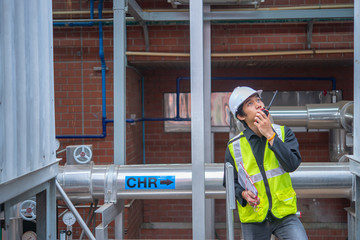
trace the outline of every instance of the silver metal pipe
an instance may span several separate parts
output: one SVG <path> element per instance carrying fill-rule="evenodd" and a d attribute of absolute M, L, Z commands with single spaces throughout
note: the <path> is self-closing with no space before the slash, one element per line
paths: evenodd
<path fill-rule="evenodd" d="M 192 195 L 192 175 L 191 164 L 165 164 L 157 165 L 115 165 L 113 170 L 106 165 L 66 165 L 59 168 L 59 173 L 57 179 L 70 199 L 74 202 L 91 202 L 97 199 L 104 199 L 105 193 L 114 192 L 117 199 L 191 199 Z M 293 185 L 299 198 L 346 198 L 351 199 L 352 187 L 352 175 L 349 170 L 349 163 L 335 163 L 325 162 L 323 163 L 302 163 L 296 171 L 290 174 L 293 180 Z M 225 198 L 225 189 L 223 186 L 224 164 L 213 163 L 205 165 L 205 194 L 206 198 L 219 199 Z M 174 189 L 159 189 L 159 183 L 154 180 L 149 180 L 149 177 L 157 178 L 167 176 L 174 176 Z M 129 184 L 134 188 L 128 188 Z M 143 179 L 138 181 L 139 177 Z M 108 183 L 113 180 L 112 184 Z"/>
<path fill-rule="evenodd" d="M 274 106 L 270 111 L 272 117 L 275 123 L 292 127 L 305 127 L 309 129 L 324 129 L 343 128 L 347 130 L 347 131 L 352 130 L 352 121 L 353 117 L 352 113 L 353 106 L 352 102 L 344 101 L 339 102 L 330 104 L 308 104 L 305 106 L 284 106 L 278 107 Z"/>
<path fill-rule="evenodd" d="M 234 229 L 233 214 L 233 210 L 236 209 L 235 200 L 234 179 L 234 174 L 233 167 L 228 161 L 225 166 L 226 172 L 225 177 L 226 175 L 226 187 L 227 185 L 226 192 L 226 220 L 227 228 L 226 226 L 227 232 L 227 240 L 235 239 L 234 238 Z"/>
<path fill-rule="evenodd" d="M 353 176 L 350 172 L 348 163 L 329 163 L 325 162 L 323 163 L 304 163 L 294 172 L 290 174 L 292 180 L 293 186 L 299 198 L 345 198 L 352 199 L 352 182 Z"/>
<path fill-rule="evenodd" d="M 340 159 L 345 159 L 347 154 L 348 156 L 351 152 L 351 148 L 347 146 L 346 145 L 346 131 L 343 129 L 330 129 L 329 132 L 329 152 L 330 162 L 334 162 L 341 161 Z"/>

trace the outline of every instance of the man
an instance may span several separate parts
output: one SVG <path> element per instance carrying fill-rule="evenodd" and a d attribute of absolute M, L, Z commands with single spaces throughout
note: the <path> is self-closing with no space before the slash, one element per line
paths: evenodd
<path fill-rule="evenodd" d="M 262 90 L 255 91 L 254 89 L 247 87 L 236 87 L 232 93 L 229 100 L 229 106 L 236 119 L 243 123 L 245 130 L 229 141 L 226 151 L 225 162 L 230 162 L 234 168 L 234 174 L 235 192 L 243 236 L 244 240 L 255 240 L 270 239 L 272 234 L 281 239 L 294 239 L 299 240 L 308 239 L 304 227 L 296 215 L 297 210 L 296 201 L 296 194 L 292 186 L 291 179 L 289 173 L 296 170 L 301 162 L 298 143 L 294 133 L 287 127 L 271 124 L 269 115 L 265 113 L 264 104 L 261 99 Z"/>

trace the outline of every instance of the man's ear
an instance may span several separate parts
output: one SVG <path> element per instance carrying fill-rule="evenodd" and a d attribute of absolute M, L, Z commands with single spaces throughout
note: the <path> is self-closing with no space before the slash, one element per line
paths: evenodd
<path fill-rule="evenodd" d="M 245 120 L 245 117 L 238 114 L 237 115 L 237 119 L 241 120 Z"/>

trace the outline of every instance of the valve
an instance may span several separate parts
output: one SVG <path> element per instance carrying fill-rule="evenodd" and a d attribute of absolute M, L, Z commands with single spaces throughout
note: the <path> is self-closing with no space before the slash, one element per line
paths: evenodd
<path fill-rule="evenodd" d="M 34 220 L 36 217 L 36 202 L 32 200 L 26 200 L 22 202 L 20 206 L 20 215 L 24 220 L 29 221 Z"/>
<path fill-rule="evenodd" d="M 87 164 L 92 158 L 92 153 L 91 149 L 87 146 L 86 145 L 83 145 L 76 147 L 73 153 L 73 156 L 76 162 L 80 164 Z"/>

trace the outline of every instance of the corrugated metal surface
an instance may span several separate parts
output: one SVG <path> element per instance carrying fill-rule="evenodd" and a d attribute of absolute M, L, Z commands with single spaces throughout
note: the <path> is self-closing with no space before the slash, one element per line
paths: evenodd
<path fill-rule="evenodd" d="M 0 7 L 0 185 L 11 180 L 46 166 L 56 161 L 55 148 L 55 126 L 54 103 L 53 58 L 52 5 L 52 1 L 33 0 L 29 1 L 15 0 L 0 0 Z"/>

